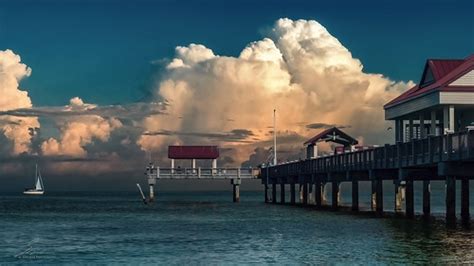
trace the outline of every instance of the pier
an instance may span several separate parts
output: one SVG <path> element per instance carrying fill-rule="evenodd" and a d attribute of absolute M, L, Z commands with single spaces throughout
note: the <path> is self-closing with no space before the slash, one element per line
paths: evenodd
<path fill-rule="evenodd" d="M 156 197 L 154 190 L 159 180 L 168 179 L 181 180 L 185 179 L 202 180 L 230 180 L 233 192 L 232 196 L 233 202 L 240 202 L 240 186 L 243 179 L 258 179 L 260 170 L 257 168 L 229 168 L 217 167 L 217 159 L 219 156 L 219 150 L 217 146 L 169 146 L 168 151 L 168 156 L 171 160 L 171 168 L 161 168 L 156 166 L 150 162 L 146 169 L 145 175 L 146 175 L 149 187 L 149 197 L 148 201 L 154 201 Z M 175 167 L 175 160 L 186 160 L 190 162 L 190 167 L 180 168 L 182 167 Z M 211 167 L 196 167 L 196 160 L 211 160 Z"/>
<path fill-rule="evenodd" d="M 405 201 L 406 217 L 414 217 L 414 197 L 413 186 L 414 182 L 423 182 L 423 214 L 430 216 L 430 181 L 443 179 L 446 183 L 446 217 L 451 220 L 455 218 L 455 204 L 456 180 L 461 180 L 461 215 L 463 219 L 469 219 L 469 181 L 474 179 L 474 130 L 441 136 L 427 137 L 429 138 L 380 147 L 293 162 L 266 167 L 261 169 L 261 176 L 262 182 L 265 186 L 265 202 L 284 203 L 286 187 L 290 186 L 290 203 L 295 205 L 296 199 L 295 186 L 298 185 L 301 195 L 301 203 L 307 206 L 309 195 L 314 198 L 314 203 L 318 208 L 327 200 L 322 197 L 325 193 L 325 184 L 332 183 L 331 200 L 331 207 L 336 210 L 339 206 L 340 192 L 340 184 L 349 181 L 352 185 L 352 210 L 359 211 L 359 181 L 370 181 L 372 185 L 372 209 L 378 214 L 383 214 L 383 190 L 382 181 L 387 180 L 393 181 L 395 193 L 395 212 L 400 212 L 403 200 Z M 277 195 L 277 186 L 280 186 L 280 200 Z M 271 201 L 268 192 L 270 188 L 272 196 Z"/>
<path fill-rule="evenodd" d="M 394 128 L 395 144 L 386 144 L 382 146 L 357 146 L 358 141 L 336 128 L 326 130 L 307 141 L 307 158 L 300 161 L 276 164 L 262 167 L 260 177 L 265 187 L 265 202 L 284 203 L 286 187 L 290 186 L 290 204 L 296 204 L 296 190 L 294 186 L 299 185 L 300 201 L 304 206 L 310 204 L 309 198 L 314 199 L 314 206 L 321 207 L 328 201 L 324 198 L 326 184 L 332 184 L 331 199 L 331 208 L 337 210 L 340 205 L 340 184 L 344 182 L 352 183 L 352 211 L 359 211 L 359 181 L 371 181 L 371 209 L 379 216 L 383 215 L 383 181 L 392 181 L 395 194 L 395 205 L 394 212 L 401 212 L 404 203 L 406 217 L 414 217 L 414 182 L 423 182 L 422 208 L 424 217 L 431 216 L 431 198 L 430 181 L 444 180 L 446 187 L 445 200 L 447 221 L 456 221 L 456 181 L 460 181 L 461 189 L 461 218 L 468 221 L 470 217 L 469 208 L 469 183 L 474 177 L 474 55 L 464 59 L 448 60 L 429 59 L 426 63 L 419 84 L 410 89 L 388 103 L 384 107 L 386 120 L 394 120 Z M 331 154 L 319 155 L 317 144 L 321 142 L 332 142 L 338 145 Z M 277 185 L 281 194 L 278 202 Z"/>

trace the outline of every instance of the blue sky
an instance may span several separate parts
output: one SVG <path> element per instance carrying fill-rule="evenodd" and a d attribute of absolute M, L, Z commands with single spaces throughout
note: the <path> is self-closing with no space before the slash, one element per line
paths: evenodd
<path fill-rule="evenodd" d="M 175 46 L 196 43 L 204 44 L 220 55 L 237 55 L 249 42 L 261 39 L 277 19 L 282 17 L 312 19 L 319 21 L 352 52 L 354 56 L 362 61 L 366 72 L 381 73 L 395 80 L 418 80 L 425 59 L 429 57 L 441 58 L 464 57 L 470 54 L 474 47 L 474 1 L 429 1 L 231 1 L 175 1 L 171 0 L 153 1 L 26 1 L 22 0 L 10 1 L 1 0 L 0 5 L 0 50 L 11 49 L 22 57 L 22 61 L 33 69 L 32 75 L 20 84 L 28 90 L 35 105 L 64 105 L 71 97 L 80 95 L 85 101 L 101 104 L 125 103 L 140 100 L 150 86 L 158 69 L 149 62 L 154 60 L 173 57 Z"/>
<path fill-rule="evenodd" d="M 149 0 L 129 1 L 107 0 L 0 0 L 0 70 L 1 111 L 12 111 L 0 118 L 0 178 L 8 179 L 6 187 L 17 190 L 29 183 L 32 167 L 38 160 L 53 189 L 67 189 L 80 179 L 83 186 L 101 183 L 106 188 L 112 179 L 116 185 L 135 189 L 135 183 L 143 181 L 142 172 L 150 151 L 158 165 L 168 165 L 167 145 L 218 145 L 222 152 L 218 164 L 230 167 L 261 164 L 268 156 L 268 150 L 272 142 L 268 127 L 274 108 L 278 109 L 278 148 L 280 161 L 301 159 L 303 142 L 323 128 L 333 125 L 345 126 L 348 133 L 365 145 L 392 143 L 393 137 L 387 129 L 392 123 L 384 120 L 383 105 L 411 86 L 409 79 L 418 83 L 426 58 L 464 58 L 474 51 L 474 1 L 426 1 L 249 1 L 206 1 Z M 19 77 L 25 77 L 19 87 L 28 91 L 29 97 L 19 91 L 16 82 Z M 359 58 L 365 68 L 362 73 L 358 62 L 352 58 Z M 246 46 L 246 56 L 237 58 Z M 28 72 L 23 63 L 33 70 L 28 78 Z M 328 146 L 320 150 L 325 153 L 333 148 Z M 13 62 L 13 67 L 1 68 L 5 65 Z M 177 45 L 183 47 L 175 54 Z M 367 73 L 382 74 L 385 78 Z M 20 63 L 14 55 L 21 55 Z M 168 104 L 159 104 L 165 98 Z M 151 92 L 153 97 L 144 99 Z"/>

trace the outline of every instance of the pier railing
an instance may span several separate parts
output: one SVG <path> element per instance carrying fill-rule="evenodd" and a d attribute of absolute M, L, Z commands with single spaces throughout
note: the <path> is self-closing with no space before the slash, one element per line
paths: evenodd
<path fill-rule="evenodd" d="M 267 173 L 269 178 L 285 177 L 297 174 L 308 174 L 380 169 L 389 169 L 413 167 L 421 167 L 434 164 L 441 162 L 458 161 L 470 161 L 474 160 L 474 130 L 438 136 L 432 136 L 422 139 L 415 139 L 408 142 L 400 142 L 394 145 L 385 144 L 385 146 L 344 153 L 287 163 L 269 167 L 268 171 L 262 170 L 262 178 L 266 178 Z"/>
<path fill-rule="evenodd" d="M 254 179 L 258 178 L 259 173 L 259 169 L 253 168 L 203 168 L 199 167 L 195 168 L 160 168 L 158 167 L 155 174 L 157 179 Z"/>

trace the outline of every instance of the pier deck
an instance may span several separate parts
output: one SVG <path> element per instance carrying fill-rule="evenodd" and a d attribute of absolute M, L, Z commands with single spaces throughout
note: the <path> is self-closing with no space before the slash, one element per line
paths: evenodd
<path fill-rule="evenodd" d="M 372 181 L 372 208 L 379 213 L 383 213 L 383 180 L 394 180 L 397 204 L 395 211 L 401 211 L 400 203 L 404 200 L 403 195 L 405 195 L 406 215 L 411 218 L 414 214 L 413 181 L 423 181 L 423 211 L 425 215 L 429 215 L 430 207 L 430 180 L 446 180 L 446 214 L 448 219 L 455 219 L 455 180 L 461 180 L 461 216 L 465 219 L 469 219 L 469 180 L 474 179 L 474 130 L 439 136 L 432 136 L 422 139 L 417 139 L 407 142 L 351 152 L 281 164 L 274 166 L 262 168 L 260 177 L 265 185 L 265 202 L 270 202 L 268 191 L 270 184 L 272 191 L 271 202 L 277 203 L 276 185 L 279 184 L 284 195 L 285 185 L 290 185 L 290 202 L 295 203 L 295 184 L 300 184 L 303 205 L 308 203 L 308 189 L 315 194 L 315 204 L 321 206 L 325 183 L 332 182 L 332 206 L 337 209 L 339 196 L 339 186 L 341 182 L 352 182 L 353 210 L 358 210 L 358 181 Z M 284 198 L 281 194 L 280 203 L 284 203 Z M 406 193 L 401 192 L 406 189 Z"/>

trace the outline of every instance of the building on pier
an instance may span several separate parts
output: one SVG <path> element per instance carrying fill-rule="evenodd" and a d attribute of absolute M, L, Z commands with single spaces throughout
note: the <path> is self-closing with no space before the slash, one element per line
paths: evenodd
<path fill-rule="evenodd" d="M 317 144 L 321 142 L 331 142 L 342 145 L 342 149 L 337 149 L 336 147 L 334 154 L 340 153 L 341 151 L 343 152 L 348 148 L 351 152 L 359 142 L 357 140 L 341 130 L 335 127 L 332 127 L 321 132 L 316 135 L 305 142 L 307 154 L 307 159 L 316 158 L 318 157 L 318 148 Z"/>
<path fill-rule="evenodd" d="M 175 160 L 191 160 L 191 168 L 196 169 L 196 160 L 212 160 L 212 168 L 217 168 L 217 159 L 219 156 L 219 150 L 217 146 L 168 146 L 168 158 L 171 159 L 171 168 L 174 169 L 175 167 Z"/>
<path fill-rule="evenodd" d="M 414 139 L 421 139 L 425 138 L 429 135 L 434 136 L 474 129 L 474 54 L 464 59 L 427 59 L 419 84 L 415 86 L 391 101 L 384 106 L 386 120 L 391 120 L 395 121 L 395 142 L 405 142 Z"/>

